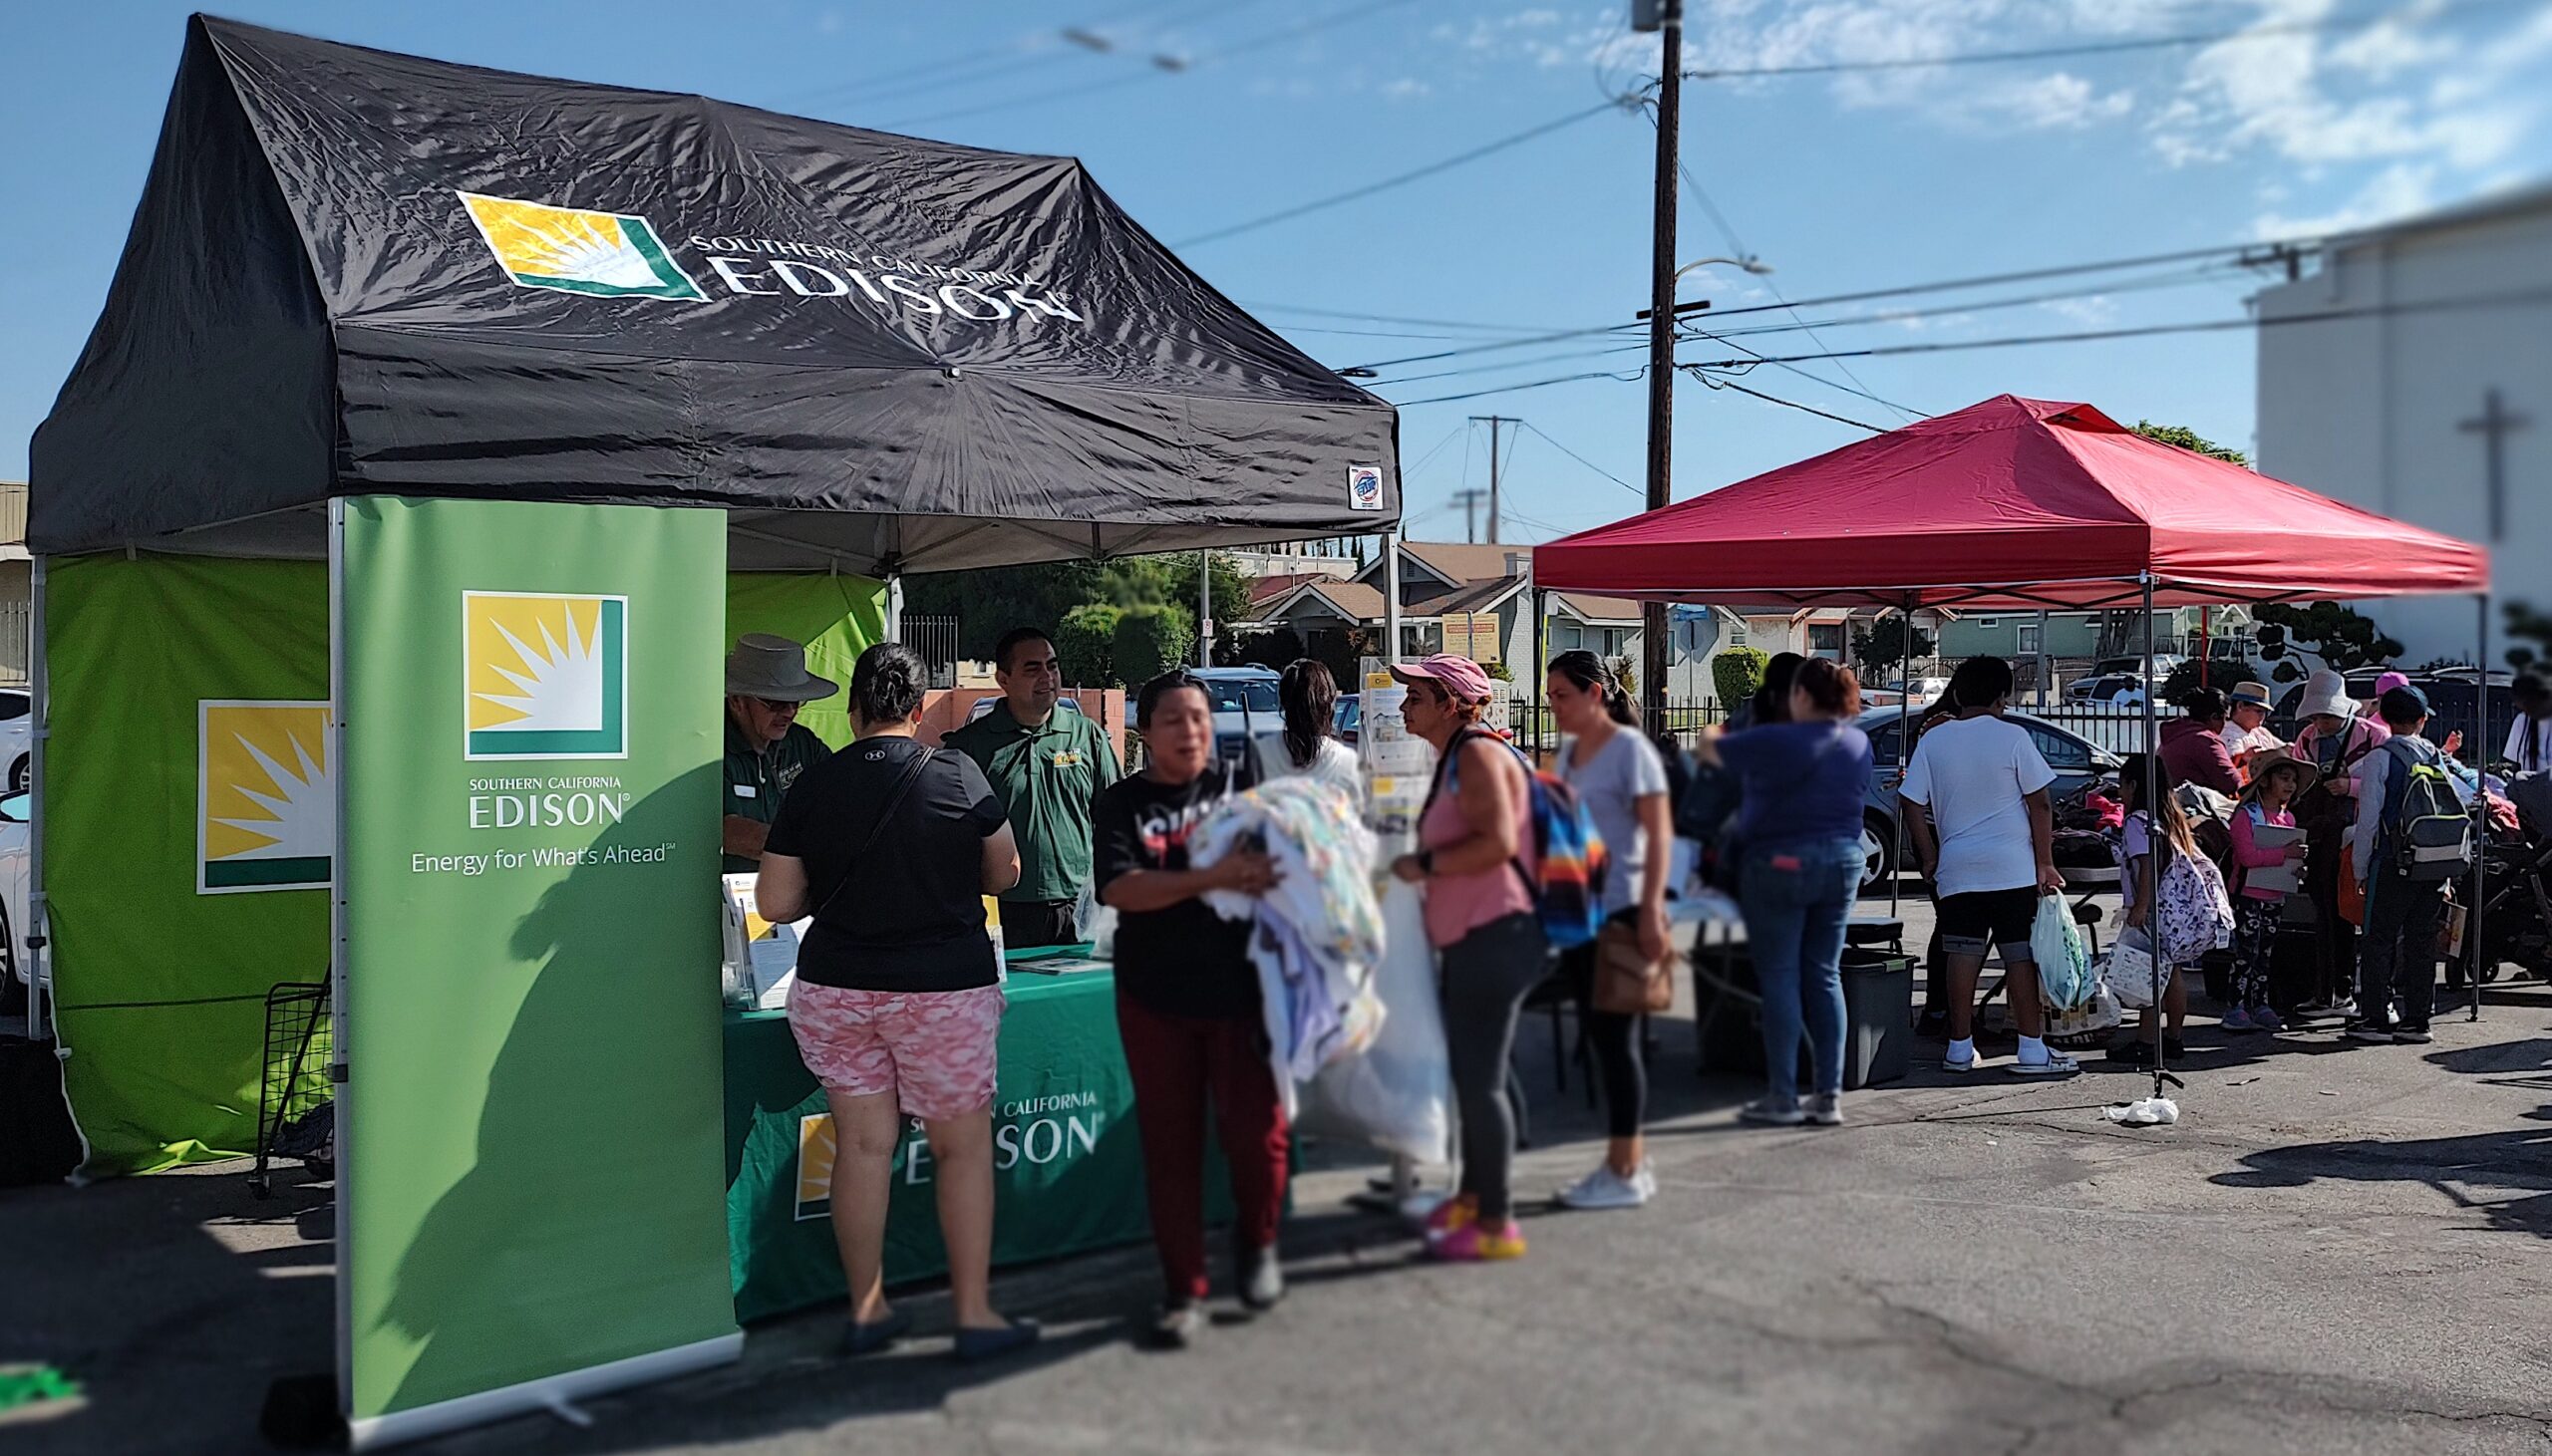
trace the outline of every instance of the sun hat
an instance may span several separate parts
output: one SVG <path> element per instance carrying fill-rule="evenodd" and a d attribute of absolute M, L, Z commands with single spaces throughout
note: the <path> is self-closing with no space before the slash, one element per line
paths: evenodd
<path fill-rule="evenodd" d="M 2234 686 L 2229 695 L 2230 703 L 2234 706 L 2246 705 L 2270 709 L 2274 704 L 2274 696 L 2270 687 L 2256 682 L 2245 682 Z"/>
<path fill-rule="evenodd" d="M 776 635 L 754 633 L 741 636 L 725 663 L 726 694 L 731 697 L 753 697 L 775 702 L 803 703 L 827 699 L 839 691 L 839 684 L 806 671 L 803 645 Z"/>
<path fill-rule="evenodd" d="M 2358 705 L 2348 694 L 2343 674 L 2327 669 L 2314 672 L 2308 677 L 2305 690 L 2297 711 L 2300 717 L 2308 719 L 2321 716 L 2334 716 L 2347 720 L 2357 717 Z"/>
<path fill-rule="evenodd" d="M 1468 702 L 1484 702 L 1492 696 L 1491 680 L 1479 665 L 1467 658 L 1449 654 L 1435 654 L 1424 658 L 1416 664 L 1394 664 L 1389 670 L 1392 676 L 1404 685 L 1424 680 L 1436 683 L 1455 699 Z"/>
<path fill-rule="evenodd" d="M 2250 777 L 2244 789 L 2245 798 L 2256 797 L 2273 770 L 2281 766 L 2292 766 L 2300 774 L 2295 792 L 2298 797 L 2311 788 L 2321 775 L 2320 770 L 2314 763 L 2296 756 L 2283 746 L 2259 750 L 2252 755 L 2249 767 Z"/>
<path fill-rule="evenodd" d="M 2378 677 L 2374 686 L 2374 696 L 2379 700 L 2387 693 L 2396 689 L 2410 687 L 2410 681 L 2406 675 L 2397 671 L 2388 671 Z"/>

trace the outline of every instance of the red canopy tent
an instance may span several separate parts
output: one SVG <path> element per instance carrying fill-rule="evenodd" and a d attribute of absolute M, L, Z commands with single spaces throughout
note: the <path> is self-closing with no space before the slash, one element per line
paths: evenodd
<path fill-rule="evenodd" d="M 2488 660 L 2488 558 L 2483 548 L 2358 509 L 2224 461 L 2143 437 L 2090 407 L 2005 395 L 1536 549 L 1534 589 L 1584 591 L 1653 601 L 1807 606 L 1872 605 L 1908 612 L 1931 605 L 2064 610 L 2142 606 L 2147 681 L 2153 666 L 2153 607 L 2465 593 L 2481 596 L 2478 664 Z M 2157 793 L 2151 695 L 2143 699 L 2148 798 Z M 2477 672 L 2482 745 L 2488 744 L 2488 675 Z M 2480 867 L 2476 865 L 2470 942 L 2480 944 Z M 2155 1096 L 2165 1077 L 2156 1058 Z"/>
<path fill-rule="evenodd" d="M 2489 573 L 2484 549 L 2339 503 L 2292 484 L 2134 434 L 2090 407 L 2005 396 L 1833 450 L 1683 502 L 1553 541 L 1535 551 L 1536 587 L 1669 601 L 1908 607 L 1952 605 L 2072 609 L 2132 604 L 2150 582 L 2156 606 L 2486 592 Z"/>

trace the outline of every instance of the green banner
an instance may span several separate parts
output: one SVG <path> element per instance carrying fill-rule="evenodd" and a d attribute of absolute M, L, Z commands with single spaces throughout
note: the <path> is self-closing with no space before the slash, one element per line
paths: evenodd
<path fill-rule="evenodd" d="M 717 511 L 365 497 L 341 502 L 339 683 L 342 728 L 344 1008 L 350 1080 L 339 1102 L 348 1398 L 358 1444 L 409 1436 L 537 1404 L 551 1393 L 636 1379 L 731 1353 L 735 1337 L 722 1214 L 717 879 L 722 625 L 724 519 Z"/>
<path fill-rule="evenodd" d="M 255 1146 L 267 995 L 276 982 L 325 982 L 334 798 L 327 755 L 328 623 L 324 564 L 115 554 L 49 562 L 45 627 L 52 730 L 46 752 L 44 830 L 54 978 L 69 1099 L 90 1148 L 91 1177 L 242 1155 Z"/>
<path fill-rule="evenodd" d="M 845 692 L 804 707 L 797 720 L 835 749 L 851 741 L 846 689 L 859 654 L 882 639 L 886 590 L 882 582 L 857 576 L 736 573 L 727 580 L 727 646 L 746 633 L 771 633 L 805 645 L 808 670 L 844 686 Z"/>

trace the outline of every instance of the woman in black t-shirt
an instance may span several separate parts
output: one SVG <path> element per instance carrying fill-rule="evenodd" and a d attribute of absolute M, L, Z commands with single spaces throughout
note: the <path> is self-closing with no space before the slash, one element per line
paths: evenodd
<path fill-rule="evenodd" d="M 1114 949 L 1120 1036 L 1135 1094 L 1150 1220 L 1167 1290 L 1154 1336 L 1163 1346 L 1186 1347 L 1203 1331 L 1209 1280 L 1202 1202 L 1206 1102 L 1211 1100 L 1232 1183 L 1240 1296 L 1252 1310 L 1272 1307 L 1285 1293 L 1275 1246 L 1291 1143 L 1269 1058 L 1258 977 L 1248 957 L 1250 924 L 1223 920 L 1200 898 L 1213 889 L 1260 895 L 1276 882 L 1267 854 L 1238 848 L 1205 870 L 1191 867 L 1186 841 L 1207 810 L 1230 790 L 1225 769 L 1215 761 L 1211 703 L 1202 681 L 1176 670 L 1147 682 L 1137 697 L 1137 723 L 1150 760 L 1142 773 L 1110 784 L 1094 803 L 1094 876 L 1099 900 L 1119 914 Z"/>
<path fill-rule="evenodd" d="M 922 1120 L 931 1148 L 961 1358 L 983 1358 L 1034 1342 L 1038 1327 L 999 1316 L 987 1297 L 994 1206 L 991 1116 L 1003 997 L 981 897 L 1010 888 L 1021 874 L 1016 842 L 989 784 L 969 758 L 916 743 L 926 668 L 909 648 L 882 642 L 860 656 L 850 686 L 857 740 L 802 772 L 771 828 L 757 884 L 758 908 L 776 924 L 813 916 L 800 952 L 788 1015 L 802 1058 L 824 1087 L 835 1133 L 831 1217 L 853 1307 L 843 1348 L 854 1355 L 884 1348 L 905 1333 L 909 1316 L 890 1310 L 882 1293 L 883 1232 L 901 1112 Z"/>

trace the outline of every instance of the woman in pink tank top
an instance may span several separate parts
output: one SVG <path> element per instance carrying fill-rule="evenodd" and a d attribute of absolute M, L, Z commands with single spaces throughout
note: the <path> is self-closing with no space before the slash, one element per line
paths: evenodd
<path fill-rule="evenodd" d="M 1436 747 L 1439 767 L 1420 827 L 1421 852 L 1398 860 L 1394 873 L 1425 888 L 1429 937 L 1441 953 L 1441 999 L 1450 1070 L 1460 1111 L 1461 1179 L 1457 1193 L 1429 1221 L 1429 1248 L 1438 1259 L 1465 1261 L 1516 1259 L 1526 1248 L 1511 1214 L 1510 1176 L 1516 1125 L 1505 1091 L 1506 1070 L 1523 998 L 1551 973 L 1550 953 L 1528 881 L 1533 855 L 1530 784 L 1522 758 L 1510 745 L 1477 726 L 1494 687 L 1483 671 L 1467 659 L 1437 654 L 1392 672 L 1408 689 L 1406 720 L 1411 730 Z"/>

